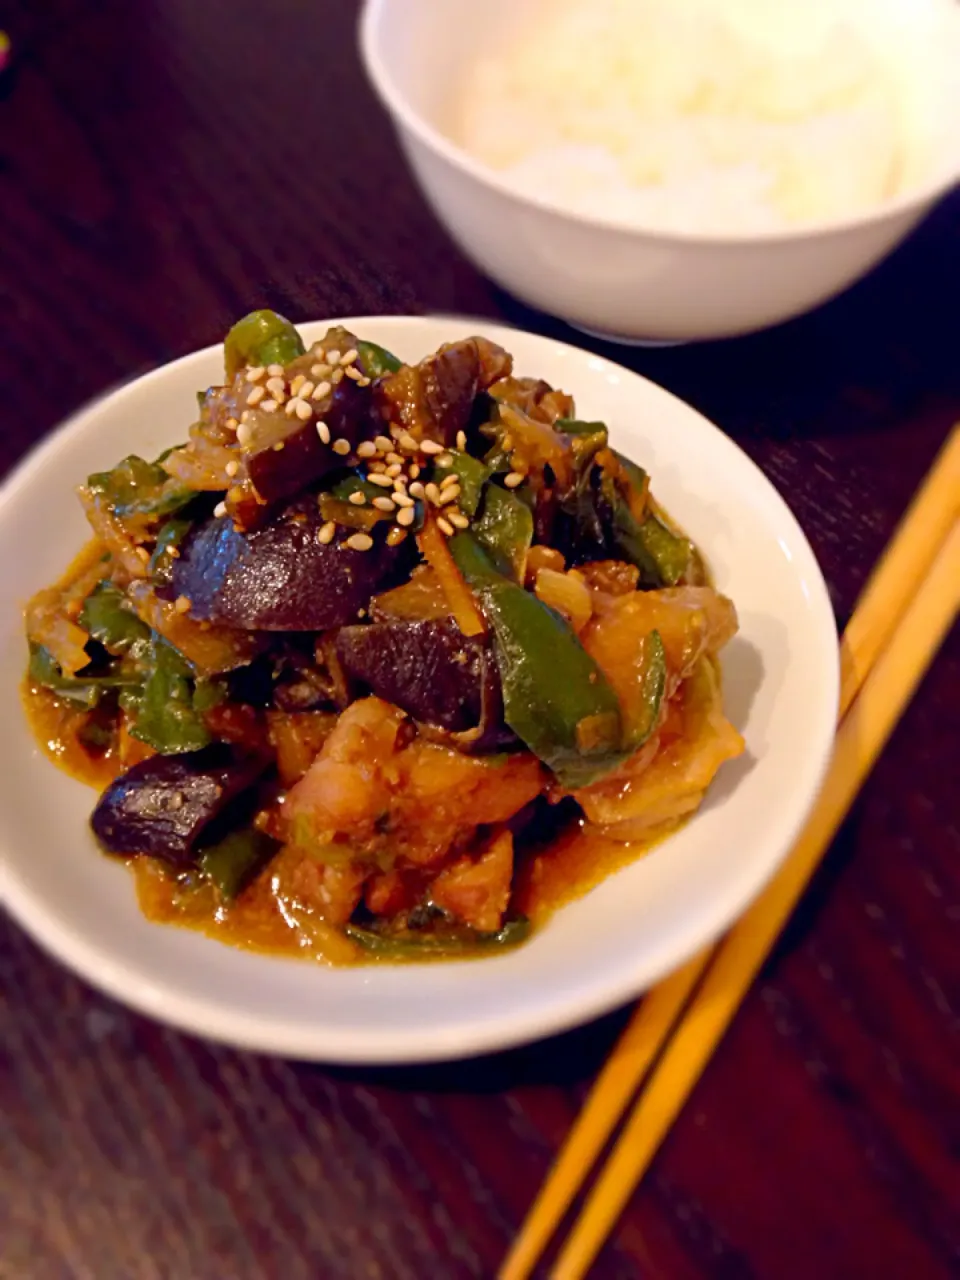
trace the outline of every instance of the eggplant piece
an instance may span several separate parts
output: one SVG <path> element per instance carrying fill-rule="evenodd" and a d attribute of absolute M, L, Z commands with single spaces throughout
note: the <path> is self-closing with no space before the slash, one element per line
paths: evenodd
<path fill-rule="evenodd" d="M 487 666 L 493 667 L 492 656 L 483 641 L 464 636 L 452 618 L 417 621 L 399 621 L 342 627 L 336 638 L 336 653 L 346 673 L 381 698 L 396 705 L 415 718 L 457 733 L 475 727 L 481 721 L 483 685 Z"/>
<path fill-rule="evenodd" d="M 474 337 L 444 346 L 415 366 L 404 366 L 378 383 L 379 395 L 390 410 L 392 419 L 398 420 L 417 437 L 437 440 L 452 448 L 458 432 L 469 427 L 476 397 L 512 371 L 512 357 L 497 345 L 481 337 Z"/>
<path fill-rule="evenodd" d="M 353 451 L 362 440 L 372 439 L 382 427 L 382 421 L 376 413 L 371 389 L 359 387 L 355 381 L 345 377 L 331 391 L 329 396 L 314 404 L 315 416 L 305 423 L 294 417 L 276 415 L 281 430 L 265 432 L 260 442 L 255 431 L 251 448 L 245 456 L 247 474 L 259 497 L 266 503 L 273 503 L 293 495 L 330 472 L 343 467 L 345 459 L 333 451 L 332 444 L 338 439 L 347 439 Z M 329 428 L 330 444 L 323 444 L 317 432 L 318 421 L 324 421 Z"/>
<path fill-rule="evenodd" d="M 321 631 L 351 623 L 369 606 L 372 595 L 394 584 L 416 553 L 412 538 L 397 547 L 387 547 L 383 533 L 373 531 L 374 546 L 368 551 L 356 551 L 344 544 L 350 530 L 338 529 L 336 540 L 323 546 L 316 539 L 323 521 L 314 496 L 307 495 L 292 502 L 259 529 L 240 533 L 230 519 L 214 518 L 198 526 L 184 542 L 172 573 L 172 593 L 191 600 L 191 619 L 252 631 L 285 632 Z"/>
<path fill-rule="evenodd" d="M 221 743 L 198 752 L 174 756 L 156 755 L 132 767 L 106 788 L 91 816 L 91 826 L 100 843 L 110 852 L 129 855 L 140 853 L 153 855 L 180 869 L 192 865 L 203 836 L 212 834 L 215 822 L 264 774 L 269 760 L 260 756 L 240 753 Z"/>

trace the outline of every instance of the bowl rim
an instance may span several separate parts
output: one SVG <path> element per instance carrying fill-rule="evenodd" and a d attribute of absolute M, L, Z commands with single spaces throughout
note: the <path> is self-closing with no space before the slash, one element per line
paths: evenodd
<path fill-rule="evenodd" d="M 379 46 L 379 24 L 389 0 L 363 0 L 358 29 L 361 59 L 371 85 L 391 116 L 423 145 L 461 173 L 521 205 L 578 224 L 584 228 L 648 238 L 669 244 L 738 249 L 754 245 L 798 243 L 832 235 L 854 234 L 862 230 L 912 213 L 919 217 L 960 182 L 960 159 L 955 169 L 931 178 L 922 184 L 857 214 L 821 219 L 792 226 L 739 231 L 734 229 L 702 232 L 647 227 L 626 219 L 600 212 L 592 214 L 566 207 L 562 202 L 535 193 L 521 192 L 499 173 L 450 140 L 411 106 L 391 74 Z"/>
<path fill-rule="evenodd" d="M 314 1027 L 310 1021 L 279 1026 L 242 1011 L 212 1007 L 210 999 L 185 987 L 131 973 L 121 958 L 71 924 L 58 906 L 23 884 L 0 850 L 0 904 L 44 951 L 92 986 L 138 1012 L 190 1034 L 238 1048 L 313 1061 L 349 1064 L 406 1064 L 450 1060 L 505 1050 L 588 1022 L 637 997 L 719 937 L 763 891 L 793 845 L 821 788 L 831 757 L 839 688 L 839 658 L 833 609 L 819 563 L 797 519 L 773 483 L 735 441 L 687 401 L 618 362 L 601 357 L 603 365 L 653 388 L 656 394 L 677 402 L 699 428 L 715 434 L 768 499 L 773 500 L 802 560 L 818 644 L 822 681 L 816 734 L 811 733 L 807 781 L 802 796 L 795 799 L 792 821 L 784 823 L 763 873 L 731 889 L 707 930 L 699 918 L 687 918 L 675 925 L 670 942 L 616 970 L 595 975 L 579 989 L 548 989 L 532 1013 L 519 1008 L 472 1021 L 468 1015 L 450 1025 L 418 1029 L 418 1038 L 372 1028 Z M 220 353 L 217 343 L 186 354 L 126 380 L 85 403 L 22 459 L 0 486 L 0 515 L 13 495 L 34 482 L 69 436 L 111 399 L 136 395 L 139 387 L 201 357 Z M 572 359 L 597 359 L 588 349 L 500 321 L 449 313 L 414 316 L 353 316 L 301 322 L 300 328 L 341 323 L 356 327 L 375 324 L 467 323 L 496 337 L 516 333 L 560 350 Z"/>

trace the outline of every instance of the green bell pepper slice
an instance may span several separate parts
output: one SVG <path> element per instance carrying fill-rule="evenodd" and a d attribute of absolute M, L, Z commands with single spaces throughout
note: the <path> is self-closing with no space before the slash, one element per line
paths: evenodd
<path fill-rule="evenodd" d="M 602 777 L 623 758 L 621 712 L 616 694 L 594 659 L 588 654 L 564 619 L 532 594 L 500 574 L 480 542 L 469 532 L 458 533 L 448 544 L 459 570 L 476 594 L 493 633 L 502 690 L 506 723 L 566 787 L 577 788 Z"/>
<path fill-rule="evenodd" d="M 145 655 L 151 639 L 151 629 L 140 620 L 128 605 L 124 593 L 112 582 L 105 580 L 100 582 L 84 603 L 78 619 L 79 625 L 112 654 L 119 656 L 129 653 L 136 658 Z"/>
<path fill-rule="evenodd" d="M 139 687 L 141 677 L 136 673 L 122 670 L 101 675 L 81 673 L 72 677 L 65 676 L 54 658 L 43 645 L 31 645 L 28 675 L 30 680 L 58 695 L 89 709 L 96 707 L 105 693 Z"/>
<path fill-rule="evenodd" d="M 444 457 L 450 460 L 442 464 L 438 462 L 435 468 L 436 480 L 438 484 L 452 474 L 456 475 L 461 490 L 457 504 L 468 517 L 473 518 L 479 508 L 484 488 L 492 473 L 484 463 L 465 452 L 457 450 L 448 450 Z"/>
<path fill-rule="evenodd" d="M 130 455 L 110 471 L 92 474 L 88 478 L 86 486 L 120 518 L 135 516 L 161 517 L 172 514 L 185 506 L 196 497 L 196 492 L 184 486 L 182 482 L 171 476 L 156 462 L 151 463 L 136 455 Z"/>
<path fill-rule="evenodd" d="M 178 754 L 202 749 L 213 740 L 195 700 L 196 683 L 192 669 L 179 652 L 154 632 L 146 664 L 146 676 L 141 689 L 121 695 L 121 706 L 132 717 L 131 734 L 163 754 Z"/>
<path fill-rule="evenodd" d="M 261 309 L 250 313 L 235 323 L 226 336 L 224 344 L 225 375 L 230 379 L 242 368 L 249 365 L 266 366 L 275 363 L 284 366 L 305 353 L 305 347 L 299 333 L 291 322 L 281 315 L 269 309 Z"/>
<path fill-rule="evenodd" d="M 533 540 L 534 527 L 533 514 L 527 505 L 516 493 L 491 483 L 485 487 L 480 517 L 474 521 L 471 530 L 500 573 L 522 583 L 528 554 Z"/>
<path fill-rule="evenodd" d="M 382 933 L 350 923 L 344 927 L 345 935 L 374 957 L 384 960 L 414 960 L 437 956 L 467 955 L 478 950 L 499 949 L 518 945 L 529 936 L 530 928 L 529 921 L 523 916 L 507 921 L 496 933 L 483 933 L 465 928 L 453 931 L 434 933 L 410 931 L 397 934 Z"/>
<path fill-rule="evenodd" d="M 218 843 L 203 850 L 198 859 L 198 867 L 214 886 L 221 898 L 228 901 L 234 899 L 253 878 L 273 857 L 280 848 L 280 843 L 265 833 L 253 828 L 231 832 Z"/>
<path fill-rule="evenodd" d="M 363 340 L 358 340 L 356 344 L 358 355 L 358 362 L 365 376 L 375 379 L 397 372 L 403 367 L 401 361 L 388 350 L 377 344 Z"/>

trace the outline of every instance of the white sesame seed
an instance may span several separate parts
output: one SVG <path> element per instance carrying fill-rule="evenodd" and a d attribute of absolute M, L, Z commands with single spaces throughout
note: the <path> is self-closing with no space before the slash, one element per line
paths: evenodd
<path fill-rule="evenodd" d="M 297 393 L 302 399 L 307 400 L 311 397 L 315 389 L 315 383 L 305 378 L 299 388 Z"/>
<path fill-rule="evenodd" d="M 363 376 L 359 369 L 354 366 L 349 366 L 344 368 L 344 372 L 348 378 L 355 382 L 359 383 L 362 380 Z"/>
<path fill-rule="evenodd" d="M 396 520 L 399 525 L 406 527 L 412 525 L 416 516 L 416 511 L 411 507 L 406 508 L 401 508 L 396 515 Z"/>
<path fill-rule="evenodd" d="M 249 425 L 245 423 L 241 423 L 238 427 L 236 432 L 238 443 L 243 446 L 247 445 L 251 442 L 253 435 L 252 431 Z"/>
<path fill-rule="evenodd" d="M 355 506 L 362 506 L 366 504 L 366 496 L 362 491 L 357 490 L 349 494 L 348 501 Z"/>
<path fill-rule="evenodd" d="M 447 519 L 443 517 L 439 517 L 437 520 L 437 525 L 446 536 L 452 536 L 454 532 L 454 528 Z"/>
<path fill-rule="evenodd" d="M 282 377 L 284 370 L 283 365 L 276 363 L 274 363 L 267 366 L 267 373 L 272 377 Z"/>
<path fill-rule="evenodd" d="M 370 458 L 375 456 L 377 451 L 376 446 L 372 441 L 364 441 L 358 444 L 356 452 L 359 458 Z"/>
<path fill-rule="evenodd" d="M 295 395 L 299 395 L 306 378 L 304 374 L 298 373 L 292 381 L 290 386 L 291 394 Z"/>
<path fill-rule="evenodd" d="M 445 476 L 440 485 L 441 490 L 449 489 L 452 485 L 459 484 L 459 476 L 455 473 L 451 473 Z"/>
<path fill-rule="evenodd" d="M 459 430 L 456 435 L 456 446 L 458 450 L 462 452 L 466 450 L 467 443 L 465 431 Z"/>
<path fill-rule="evenodd" d="M 414 500 L 400 491 L 394 490 L 393 497 L 394 504 L 402 508 L 409 508 L 415 505 Z"/>
<path fill-rule="evenodd" d="M 397 442 L 404 451 L 412 453 L 416 453 L 419 447 L 417 441 L 409 432 L 401 431 L 397 436 Z"/>
<path fill-rule="evenodd" d="M 339 364 L 341 359 L 341 353 L 336 349 L 325 352 L 325 362 L 333 367 Z"/>
<path fill-rule="evenodd" d="M 400 475 L 402 471 L 402 464 L 392 464 L 386 468 L 386 475 L 389 477 L 394 478 Z"/>
<path fill-rule="evenodd" d="M 361 376 L 357 381 L 357 385 L 360 387 L 369 387 L 371 384 L 371 379 L 367 376 Z"/>
<path fill-rule="evenodd" d="M 402 456 L 391 450 L 386 453 L 385 460 L 388 464 L 402 464 L 404 460 Z"/>
<path fill-rule="evenodd" d="M 374 442 L 378 451 L 385 454 L 390 453 L 393 448 L 393 441 L 387 437 L 382 435 L 377 435 Z"/>
<path fill-rule="evenodd" d="M 388 497 L 384 496 L 372 499 L 372 505 L 379 510 L 391 513 L 395 510 L 395 503 Z"/>
<path fill-rule="evenodd" d="M 261 407 L 264 412 L 275 412 L 279 406 L 275 399 L 267 399 L 262 402 Z"/>
<path fill-rule="evenodd" d="M 339 438 L 333 441 L 332 447 L 334 452 L 342 456 L 346 456 L 350 451 L 350 444 L 348 440 L 344 438 Z"/>
<path fill-rule="evenodd" d="M 440 495 L 439 505 L 445 505 L 458 499 L 461 492 L 459 485 L 444 490 Z"/>
<path fill-rule="evenodd" d="M 260 401 L 264 399 L 265 393 L 263 386 L 255 385 L 250 391 L 246 399 L 246 404 L 251 407 L 257 405 Z"/>
<path fill-rule="evenodd" d="M 175 601 L 174 607 L 177 612 L 183 614 L 188 613 L 192 606 L 190 599 L 185 596 L 181 595 Z"/>
<path fill-rule="evenodd" d="M 336 525 L 334 521 L 328 521 L 317 531 L 317 541 L 322 545 L 326 545 L 331 542 L 335 534 Z"/>
<path fill-rule="evenodd" d="M 266 388 L 275 398 L 279 399 L 285 395 L 286 389 L 286 385 L 284 379 L 278 376 L 271 376 L 266 383 Z"/>
<path fill-rule="evenodd" d="M 402 543 L 407 536 L 407 532 L 403 528 L 393 527 L 388 534 L 386 539 L 387 545 L 393 547 Z"/>
<path fill-rule="evenodd" d="M 294 397 L 286 403 L 285 410 L 287 416 L 292 416 L 296 410 L 297 398 Z"/>
<path fill-rule="evenodd" d="M 346 539 L 346 545 L 351 548 L 357 551 L 367 551 L 371 549 L 373 545 L 373 540 L 367 533 L 355 533 Z"/>
<path fill-rule="evenodd" d="M 333 386 L 339 385 L 343 378 L 343 371 L 336 367 L 331 373 L 330 380 Z"/>
<path fill-rule="evenodd" d="M 506 487 L 512 489 L 517 487 L 524 482 L 525 477 L 522 473 L 516 472 L 511 472 L 505 476 L 504 483 Z"/>
<path fill-rule="evenodd" d="M 444 451 L 443 446 L 432 440 L 426 439 L 421 442 L 420 448 L 423 453 L 429 455 L 438 455 Z"/>
<path fill-rule="evenodd" d="M 224 518 L 227 514 L 227 509 L 225 503 L 222 501 L 216 505 L 213 513 L 216 518 Z"/>
<path fill-rule="evenodd" d="M 435 505 L 440 505 L 440 490 L 436 484 L 430 482 L 425 487 L 424 493 L 427 500 Z"/>
<path fill-rule="evenodd" d="M 425 495 L 425 489 L 423 483 L 417 481 L 409 485 L 409 492 L 411 496 L 422 499 Z"/>
<path fill-rule="evenodd" d="M 246 381 L 252 384 L 258 382 L 264 377 L 266 370 L 261 366 L 251 366 L 246 371 L 245 375 Z"/>
<path fill-rule="evenodd" d="M 368 462 L 368 472 L 376 474 L 383 474 L 386 470 L 386 464 L 378 460 L 375 460 Z"/>
<path fill-rule="evenodd" d="M 368 473 L 367 478 L 371 483 L 383 488 L 392 488 L 394 482 L 392 478 L 386 475 L 379 473 Z"/>
<path fill-rule="evenodd" d="M 447 513 L 447 518 L 453 526 L 459 529 L 468 529 L 470 521 L 465 515 L 458 511 L 452 511 Z"/>
<path fill-rule="evenodd" d="M 235 460 L 230 460 L 225 467 L 225 472 L 228 477 L 232 478 L 236 476 L 239 470 L 239 463 Z"/>
<path fill-rule="evenodd" d="M 307 401 L 301 398 L 297 398 L 294 403 L 296 404 L 296 415 L 300 421 L 307 421 L 313 416 L 313 408 Z"/>
<path fill-rule="evenodd" d="M 316 424 L 317 433 L 322 443 L 328 445 L 330 444 L 331 437 L 329 429 L 326 423 L 322 421 L 318 421 Z"/>
<path fill-rule="evenodd" d="M 326 380 L 318 382 L 312 393 L 313 400 L 319 400 L 324 398 L 330 394 L 332 389 L 330 382 Z"/>
<path fill-rule="evenodd" d="M 359 354 L 357 350 L 352 348 L 343 354 L 340 361 L 342 366 L 352 365 L 358 358 Z"/>
<path fill-rule="evenodd" d="M 420 468 L 418 464 L 414 463 L 409 468 L 408 473 L 411 480 L 416 480 L 420 473 Z"/>

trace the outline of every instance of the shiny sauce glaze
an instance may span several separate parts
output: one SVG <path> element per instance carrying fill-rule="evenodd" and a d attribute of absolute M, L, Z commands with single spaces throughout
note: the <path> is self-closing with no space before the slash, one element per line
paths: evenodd
<path fill-rule="evenodd" d="M 197 875 L 175 875 L 157 861 L 145 856 L 126 859 L 134 878 L 140 909 L 149 921 L 194 929 L 228 945 L 270 954 L 306 957 L 334 964 L 351 964 L 371 960 L 365 952 L 298 897 L 293 873 L 295 865 L 282 850 L 263 871 L 233 902 L 220 902 L 214 889 Z M 513 905 L 538 928 L 554 911 L 587 892 L 611 874 L 646 853 L 665 834 L 644 842 L 622 843 L 585 830 L 581 821 L 573 820 L 545 844 L 532 843 L 518 858 Z M 23 688 L 23 702 L 35 739 L 60 770 L 100 792 L 126 767 L 116 749 L 95 753 L 78 737 L 86 713 L 27 680 Z"/>

